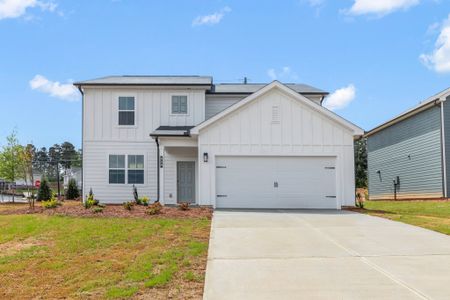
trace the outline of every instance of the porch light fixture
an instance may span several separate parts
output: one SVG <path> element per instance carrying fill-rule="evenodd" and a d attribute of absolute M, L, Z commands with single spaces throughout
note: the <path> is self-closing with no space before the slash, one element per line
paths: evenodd
<path fill-rule="evenodd" d="M 208 154 L 209 153 L 205 152 L 203 154 L 203 160 L 206 164 L 208 161 Z"/>

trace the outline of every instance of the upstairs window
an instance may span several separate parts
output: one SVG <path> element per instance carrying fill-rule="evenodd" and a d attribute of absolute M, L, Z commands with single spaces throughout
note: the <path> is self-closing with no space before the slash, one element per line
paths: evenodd
<path fill-rule="evenodd" d="M 176 95 L 172 96 L 172 114 L 187 114 L 187 96 L 179 96 L 181 95 L 175 96 Z"/>
<path fill-rule="evenodd" d="M 128 155 L 128 184 L 144 184 L 144 156 L 142 155 Z"/>
<path fill-rule="evenodd" d="M 112 184 L 125 184 L 125 155 L 109 155 L 109 183 Z"/>
<path fill-rule="evenodd" d="M 135 125 L 135 98 L 133 97 L 119 97 L 119 101 L 118 120 L 118 125 L 131 126 Z"/>

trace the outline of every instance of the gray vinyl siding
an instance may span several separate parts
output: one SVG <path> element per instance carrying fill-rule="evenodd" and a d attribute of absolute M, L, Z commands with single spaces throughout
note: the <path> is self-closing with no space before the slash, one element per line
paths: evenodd
<path fill-rule="evenodd" d="M 448 197 L 449 193 L 448 188 L 450 185 L 450 97 L 447 97 L 447 101 L 443 102 L 444 112 L 444 125 L 445 141 L 445 145 L 446 167 L 447 189 L 447 193 L 446 197 Z"/>
<path fill-rule="evenodd" d="M 210 95 L 206 95 L 205 104 L 205 118 L 206 120 L 210 118 L 220 112 L 224 110 L 230 106 L 246 97 L 244 96 L 234 96 Z"/>
<path fill-rule="evenodd" d="M 394 199 L 394 189 L 393 180 L 396 176 L 400 176 L 400 185 L 397 191 L 397 199 L 416 198 L 427 198 L 442 197 L 443 189 L 442 162 L 440 121 L 440 106 L 434 106 L 368 137 L 368 163 L 369 193 L 370 199 Z"/>

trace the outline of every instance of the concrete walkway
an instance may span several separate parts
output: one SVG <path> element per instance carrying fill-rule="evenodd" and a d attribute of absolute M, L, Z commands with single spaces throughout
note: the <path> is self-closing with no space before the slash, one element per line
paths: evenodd
<path fill-rule="evenodd" d="M 259 212 L 229 211 L 215 211 L 213 219 L 206 276 L 204 299 L 259 299 L 393 299 L 450 299 L 450 237 L 445 235 L 417 227 L 356 213 L 335 211 L 263 211 Z"/>

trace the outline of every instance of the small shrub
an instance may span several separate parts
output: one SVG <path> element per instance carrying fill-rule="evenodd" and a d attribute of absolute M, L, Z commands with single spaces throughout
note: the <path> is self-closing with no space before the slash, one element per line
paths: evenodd
<path fill-rule="evenodd" d="M 191 204 L 187 202 L 183 202 L 178 205 L 180 206 L 178 206 L 180 210 L 185 211 L 189 210 L 190 209 L 189 205 Z"/>
<path fill-rule="evenodd" d="M 92 210 L 93 213 L 102 213 L 103 211 L 103 207 L 94 207 Z"/>
<path fill-rule="evenodd" d="M 364 207 L 364 198 L 362 194 L 358 192 L 356 194 L 356 204 L 355 202 L 356 207 L 363 209 Z"/>
<path fill-rule="evenodd" d="M 92 189 L 93 188 L 91 188 L 89 193 L 86 199 L 83 204 L 86 209 L 91 208 L 93 206 L 99 205 L 99 200 L 95 199 Z"/>
<path fill-rule="evenodd" d="M 68 199 L 72 200 L 77 198 L 80 196 L 76 181 L 76 180 L 72 178 L 72 179 L 69 180 L 66 195 L 66 199 Z"/>
<path fill-rule="evenodd" d="M 48 184 L 48 181 L 45 179 L 43 179 L 41 183 L 38 191 L 37 200 L 40 201 L 47 201 L 52 199 L 52 192 Z"/>
<path fill-rule="evenodd" d="M 145 196 L 144 197 L 138 198 L 138 200 L 136 202 L 137 206 L 138 205 L 148 206 L 149 204 L 149 198 Z"/>
<path fill-rule="evenodd" d="M 57 199 L 56 197 L 52 197 L 50 200 L 46 200 L 42 201 L 42 205 L 45 209 L 49 209 L 58 207 L 58 206 L 62 205 Z"/>
<path fill-rule="evenodd" d="M 156 202 L 152 204 L 147 208 L 146 213 L 150 215 L 156 215 L 161 213 L 162 209 L 162 204 L 161 206 L 160 202 Z"/>
<path fill-rule="evenodd" d="M 134 205 L 134 202 L 130 201 L 126 202 L 124 202 L 123 205 L 123 207 L 127 210 L 131 211 Z"/>

